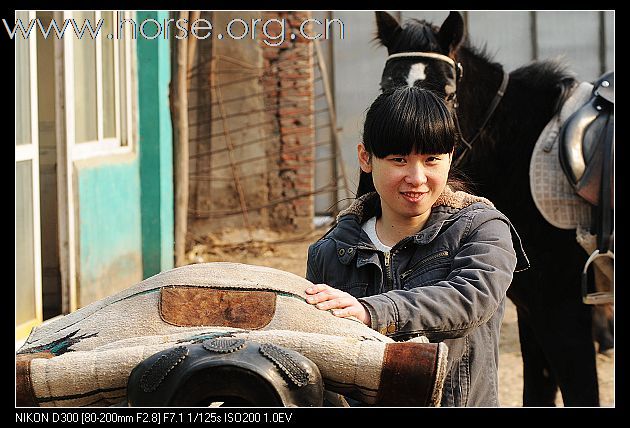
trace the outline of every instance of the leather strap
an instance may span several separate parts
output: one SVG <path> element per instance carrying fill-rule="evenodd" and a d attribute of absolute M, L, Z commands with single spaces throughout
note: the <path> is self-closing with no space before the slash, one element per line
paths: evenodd
<path fill-rule="evenodd" d="M 455 157 L 453 165 L 456 166 L 461 162 L 468 150 L 471 150 L 473 144 L 479 137 L 498 106 L 505 92 L 509 82 L 509 74 L 503 70 L 503 78 L 501 84 L 490 105 L 488 108 L 486 115 L 482 123 L 478 128 L 472 139 L 468 141 L 464 138 L 459 125 L 459 121 L 456 114 L 456 122 L 460 135 L 460 140 L 466 147 Z"/>
<path fill-rule="evenodd" d="M 613 165 L 613 138 L 614 126 L 610 126 L 610 115 L 607 119 L 605 127 L 604 147 L 601 182 L 599 204 L 599 218 L 598 225 L 600 229 L 597 232 L 597 247 L 602 254 L 609 250 L 610 242 L 610 236 L 612 232 L 611 183 L 610 179 Z"/>

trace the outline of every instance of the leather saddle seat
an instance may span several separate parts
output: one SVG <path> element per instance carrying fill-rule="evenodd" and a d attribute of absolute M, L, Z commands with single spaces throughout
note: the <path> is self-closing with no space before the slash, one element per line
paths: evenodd
<path fill-rule="evenodd" d="M 569 117 L 560 130 L 559 160 L 563 170 L 568 180 L 578 194 L 592 205 L 598 206 L 600 202 L 600 190 L 603 184 L 602 179 L 602 172 L 605 161 L 612 165 L 614 161 L 614 72 L 609 72 L 600 77 L 594 84 L 592 95 L 589 100 Z M 605 179 L 610 180 L 610 188 L 609 208 L 614 209 L 613 196 L 613 189 L 614 173 L 612 168 L 605 168 L 609 172 Z"/>

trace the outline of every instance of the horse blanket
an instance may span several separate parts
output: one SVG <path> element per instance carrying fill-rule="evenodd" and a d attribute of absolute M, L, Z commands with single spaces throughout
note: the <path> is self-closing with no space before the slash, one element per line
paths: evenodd
<path fill-rule="evenodd" d="M 560 111 L 545 127 L 537 140 L 532 156 L 529 173 L 531 193 L 536 206 L 545 219 L 554 226 L 563 229 L 572 229 L 590 224 L 590 205 L 582 198 L 578 196 L 563 172 L 559 159 L 559 135 L 562 124 L 591 97 L 593 85 L 587 82 L 581 82 L 563 105 Z"/>

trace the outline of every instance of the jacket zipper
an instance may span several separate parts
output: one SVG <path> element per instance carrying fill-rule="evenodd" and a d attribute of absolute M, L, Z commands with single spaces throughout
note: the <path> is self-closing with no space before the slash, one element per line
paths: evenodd
<path fill-rule="evenodd" d="M 392 289 L 393 289 L 392 279 L 391 268 L 391 257 L 390 252 L 384 252 L 384 256 L 386 275 L 386 279 L 385 290 L 388 291 Z"/>
<path fill-rule="evenodd" d="M 439 252 L 432 255 L 426 257 L 417 262 L 410 268 L 408 270 L 401 274 L 401 279 L 405 279 L 408 276 L 420 266 L 441 257 L 445 257 L 449 255 L 449 252 L 446 250 L 444 250 Z"/>

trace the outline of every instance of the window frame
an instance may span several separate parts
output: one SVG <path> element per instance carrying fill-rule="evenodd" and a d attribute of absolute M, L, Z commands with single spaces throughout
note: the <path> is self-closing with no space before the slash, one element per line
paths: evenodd
<path fill-rule="evenodd" d="M 131 37 L 125 37 L 119 40 L 114 40 L 114 67 L 116 138 L 104 138 L 103 118 L 104 114 L 103 101 L 102 62 L 102 37 L 107 36 L 101 32 L 94 41 L 96 76 L 97 134 L 96 140 L 77 143 L 74 126 L 67 126 L 66 135 L 69 152 L 72 160 L 77 160 L 95 157 L 117 155 L 130 153 L 135 150 L 135 138 L 137 125 L 134 120 L 137 107 L 137 101 L 133 90 L 136 86 L 135 65 L 135 46 Z M 74 124 L 76 105 L 74 95 L 74 50 L 73 43 L 77 36 L 72 30 L 64 39 L 64 57 L 66 124 Z M 120 60 L 121 48 L 124 52 L 125 58 L 125 100 L 121 100 L 121 80 Z M 113 10 L 113 16 L 116 22 L 112 23 L 112 27 L 117 34 L 116 26 L 119 19 L 135 19 L 131 11 L 119 11 Z M 63 20 L 76 19 L 72 11 L 63 11 Z M 97 24 L 102 17 L 102 11 L 95 11 L 93 26 Z M 124 118 L 121 114 L 123 101 L 127 105 Z M 122 129 L 126 130 L 125 136 L 121 135 Z M 77 21 L 77 27 L 83 24 Z M 126 126 L 121 126 L 124 119 Z"/>
<path fill-rule="evenodd" d="M 16 315 L 15 337 L 16 341 L 23 340 L 34 327 L 42 323 L 43 315 L 42 283 L 41 274 L 41 236 L 39 199 L 40 195 L 39 186 L 39 151 L 38 128 L 37 71 L 37 37 L 28 37 L 29 74 L 30 122 L 31 136 L 29 144 L 15 145 L 15 155 L 16 173 L 17 173 L 17 163 L 31 161 L 32 187 L 32 199 L 33 253 L 33 281 L 34 291 L 35 317 L 18 324 Z M 28 20 L 36 19 L 35 11 L 28 11 Z M 16 282 L 15 286 L 16 298 L 18 285 Z"/>

